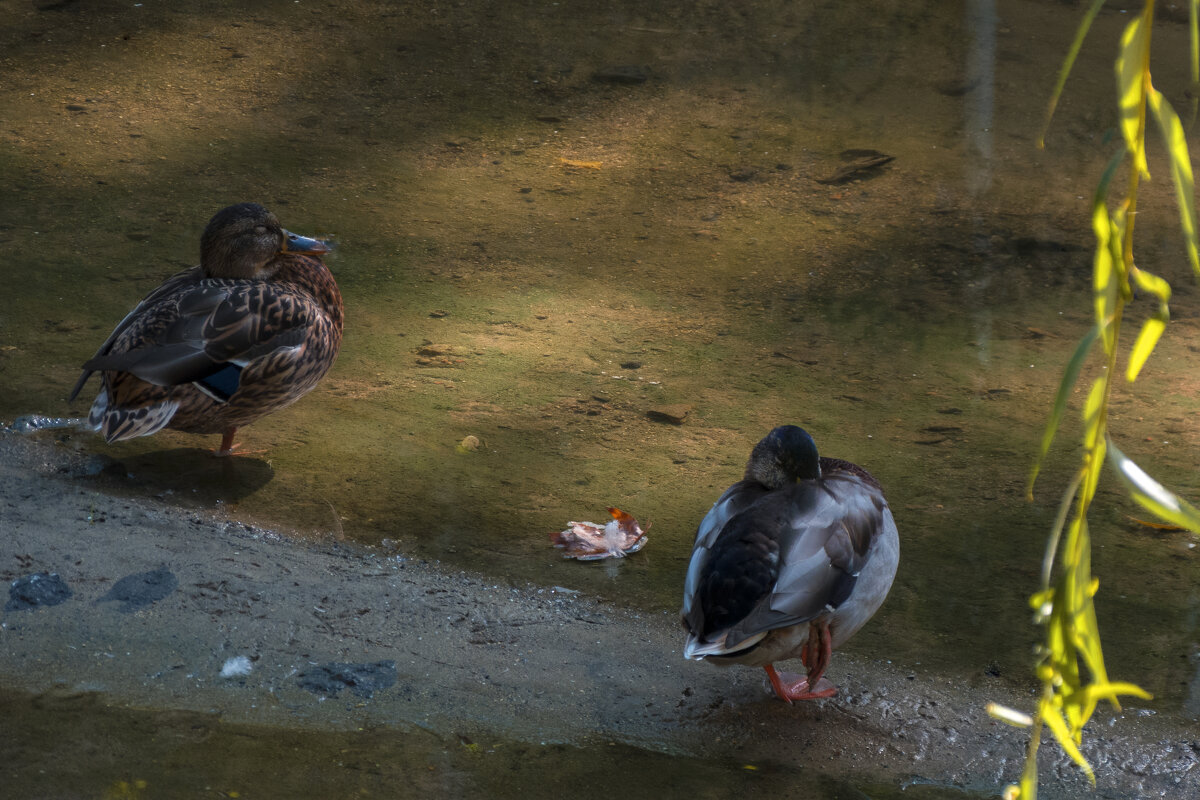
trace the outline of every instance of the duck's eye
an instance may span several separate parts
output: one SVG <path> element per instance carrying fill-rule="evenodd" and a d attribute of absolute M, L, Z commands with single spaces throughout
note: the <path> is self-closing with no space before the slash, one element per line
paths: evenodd
<path fill-rule="evenodd" d="M 256 234 L 267 234 L 267 229 L 264 225 L 256 226 L 255 231 Z"/>

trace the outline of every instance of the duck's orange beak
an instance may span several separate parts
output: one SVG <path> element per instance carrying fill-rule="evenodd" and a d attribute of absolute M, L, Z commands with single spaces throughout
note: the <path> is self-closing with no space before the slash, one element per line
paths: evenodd
<path fill-rule="evenodd" d="M 306 237 L 290 232 L 284 229 L 284 243 L 279 253 L 299 253 L 317 255 L 328 253 L 332 248 L 325 242 L 317 239 Z"/>

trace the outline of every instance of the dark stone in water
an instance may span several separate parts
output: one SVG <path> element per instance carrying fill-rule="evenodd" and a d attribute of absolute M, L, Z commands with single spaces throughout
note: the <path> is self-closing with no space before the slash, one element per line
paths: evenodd
<path fill-rule="evenodd" d="M 51 606 L 59 604 L 73 596 L 73 592 L 62 578 L 56 573 L 41 572 L 20 577 L 13 581 L 9 591 L 9 600 L 5 607 L 5 611 L 31 610 L 40 606 Z"/>
<path fill-rule="evenodd" d="M 647 68 L 639 66 L 627 65 L 625 66 L 611 66 L 600 69 L 593 73 L 592 78 L 597 81 L 611 83 L 631 85 L 644 83 L 648 80 L 649 72 Z"/>
<path fill-rule="evenodd" d="M 653 420 L 678 425 L 682 425 L 690 412 L 691 406 L 687 404 L 667 404 L 653 407 L 647 410 L 646 415 Z"/>
<path fill-rule="evenodd" d="M 826 177 L 816 179 L 818 183 L 834 185 L 844 184 L 859 179 L 865 179 L 877 176 L 881 167 L 894 160 L 894 156 L 871 150 L 846 150 L 841 154 L 844 159 L 850 160 L 850 163 L 844 165 Z"/>
<path fill-rule="evenodd" d="M 394 660 L 386 660 L 369 664 L 331 663 L 321 665 L 301 673 L 298 677 L 298 686 L 315 694 L 325 696 L 335 696 L 343 689 L 349 689 L 357 696 L 369 699 L 375 692 L 392 687 L 397 679 Z"/>
<path fill-rule="evenodd" d="M 96 602 L 113 601 L 121 603 L 118 610 L 124 613 L 132 613 L 163 599 L 172 593 L 178 587 L 178 581 L 175 575 L 164 567 L 156 570 L 128 575 L 115 583 L 108 593 Z"/>

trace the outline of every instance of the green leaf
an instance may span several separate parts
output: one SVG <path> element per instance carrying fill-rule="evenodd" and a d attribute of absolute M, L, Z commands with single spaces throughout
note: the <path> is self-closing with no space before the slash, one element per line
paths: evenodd
<path fill-rule="evenodd" d="M 1196 533 L 1200 535 L 1200 510 L 1166 488 L 1146 473 L 1109 441 L 1108 460 L 1125 484 L 1136 501 L 1161 519 Z"/>
<path fill-rule="evenodd" d="M 1191 49 L 1191 78 L 1193 83 L 1200 83 L 1200 0 L 1189 0 L 1189 22 Z"/>
<path fill-rule="evenodd" d="M 1120 114 L 1120 126 L 1135 169 L 1145 177 L 1149 179 L 1144 148 L 1144 115 L 1148 69 L 1149 36 L 1151 29 L 1144 16 L 1138 15 L 1127 25 L 1122 36 L 1116 66 L 1117 85 Z"/>
<path fill-rule="evenodd" d="M 1192 172 L 1185 133 L 1177 115 L 1161 94 L 1151 86 L 1148 97 L 1150 107 L 1155 116 L 1167 150 L 1172 179 L 1174 184 L 1189 261 L 1195 274 L 1200 278 L 1200 249 L 1198 251 L 1193 171 Z"/>
<path fill-rule="evenodd" d="M 1088 31 L 1095 17 L 1104 4 L 1105 0 L 1093 0 L 1078 28 L 1074 39 L 1058 75 L 1057 81 L 1050 98 L 1045 120 L 1042 129 L 1039 133 L 1037 144 L 1038 149 L 1044 149 L 1044 139 L 1063 89 Z M 1193 0 L 1193 2 L 1200 2 L 1200 0 Z"/>
<path fill-rule="evenodd" d="M 1042 590 L 1031 598 L 1031 602 L 1036 602 L 1035 608 L 1041 613 L 1043 606 L 1051 600 L 1050 584 L 1054 562 L 1062 532 L 1065 526 L 1071 502 L 1083 479 L 1085 473 L 1080 470 L 1065 490 L 1061 499 L 1058 511 L 1049 535 L 1043 560 L 1042 581 Z"/>
<path fill-rule="evenodd" d="M 1027 484 L 1027 497 L 1032 500 L 1033 487 L 1052 443 L 1065 410 L 1069 396 L 1077 381 L 1082 365 L 1099 335 L 1099 327 L 1093 326 L 1081 340 L 1068 363 L 1060 381 L 1050 416 L 1042 438 L 1040 447 Z"/>

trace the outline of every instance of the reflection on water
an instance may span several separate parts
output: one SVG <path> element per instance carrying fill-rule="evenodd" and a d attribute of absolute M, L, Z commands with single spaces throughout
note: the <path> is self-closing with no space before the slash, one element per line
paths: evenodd
<path fill-rule="evenodd" d="M 0 180 L 14 210 L 0 226 L 21 299 L 0 298 L 0 415 L 81 413 L 63 402 L 82 361 L 136 299 L 194 256 L 202 223 L 228 202 L 258 199 L 298 230 L 337 234 L 342 247 L 330 261 L 348 303 L 343 355 L 321 387 L 300 403 L 242 432 L 252 458 L 221 463 L 196 451 L 216 442 L 172 433 L 110 447 L 87 435 L 57 439 L 115 459 L 98 479 L 117 489 L 381 545 L 519 580 L 561 585 L 649 608 L 675 609 L 695 525 L 766 430 L 785 421 L 807 426 L 825 454 L 860 462 L 883 481 L 903 536 L 904 559 L 890 600 L 849 649 L 971 679 L 985 672 L 1025 681 L 1034 636 L 1024 599 L 1037 583 L 1043 540 L 1072 455 L 1070 423 L 1030 505 L 1022 488 L 1061 367 L 1089 322 L 1087 198 L 1110 152 L 1111 64 L 1120 15 L 1101 14 L 1043 152 L 1033 148 L 1045 97 L 1076 23 L 1075 10 L 1057 3 L 906 3 L 606 4 L 603 10 L 535 2 L 483 7 L 411 3 L 386 8 L 348 0 L 331 4 L 287 2 L 245 18 L 219 5 L 21 11 L 2 35 L 11 63 L 3 96 L 9 151 Z M 1192 676 L 1200 571 L 1188 535 L 1142 528 L 1112 486 L 1093 518 L 1101 620 L 1111 645 L 1109 671 L 1154 691 L 1162 710 L 1179 709 Z M 1141 264 L 1176 283 L 1172 330 L 1140 386 L 1114 400 L 1113 429 L 1128 454 L 1197 497 L 1194 363 L 1199 312 L 1181 257 L 1168 181 L 1154 182 L 1140 199 Z M 647 548 L 613 568 L 564 562 L 548 539 L 570 519 L 597 519 L 610 504 L 653 524 Z M 1184 88 L 1185 26 L 1163 21 L 1155 34 L 1156 84 Z M 855 148 L 896 156 L 884 168 L 846 183 L 823 183 Z M 645 83 L 597 80 L 598 69 L 646 64 Z M 690 407 L 682 426 L 646 414 L 663 403 Z M 301 49 L 282 34 L 298 23 L 321 34 Z M 482 444 L 474 451 L 456 447 L 469 434 Z"/>
<path fill-rule="evenodd" d="M 380 729 L 318 733 L 228 724 L 213 715 L 176 711 L 140 711 L 106 706 L 92 694 L 49 694 L 33 697 L 0 690 L 0 708 L 7 734 L 0 738 L 0 763 L 8 797 L 102 797 L 113 800 L 204 797 L 285 798 L 417 797 L 432 798 L 545 798 L 682 797 L 717 798 L 745 795 L 792 797 L 801 785 L 805 800 L 847 800 L 851 798 L 949 800 L 982 796 L 947 787 L 916 784 L 905 789 L 869 784 L 853 785 L 824 775 L 766 764 L 747 764 L 666 755 L 606 742 L 577 747 L 553 744 L 530 745 L 467 730 L 447 739 L 421 730 L 403 732 Z"/>

